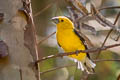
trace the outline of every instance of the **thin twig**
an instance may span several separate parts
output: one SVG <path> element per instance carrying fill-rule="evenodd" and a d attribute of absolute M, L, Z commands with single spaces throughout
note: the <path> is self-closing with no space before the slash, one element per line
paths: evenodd
<path fill-rule="evenodd" d="M 2 13 L 0 13 L 0 23 L 4 18 L 4 14 Z"/>
<path fill-rule="evenodd" d="M 33 17 L 36 17 L 45 11 L 53 5 L 53 3 L 51 3 L 49 4 L 41 10 L 34 14 Z"/>
<path fill-rule="evenodd" d="M 110 9 L 119 8 L 120 10 L 120 6 L 111 6 L 109 7 L 105 7 L 98 9 L 100 11 L 106 9 Z"/>
<path fill-rule="evenodd" d="M 92 3 L 91 6 L 91 13 L 94 19 L 100 24 L 105 27 L 107 26 L 112 28 L 116 30 L 116 31 L 120 31 L 115 27 L 115 25 L 105 18 L 96 8 Z"/>
<path fill-rule="evenodd" d="M 76 66 L 76 64 L 70 64 L 72 65 L 68 65 L 56 67 L 45 71 L 39 73 L 42 75 L 46 73 L 60 69 L 65 67 L 69 67 Z M 120 61 L 120 59 L 101 59 L 99 60 L 91 60 L 94 62 L 99 62 L 112 61 Z"/>
<path fill-rule="evenodd" d="M 19 69 L 20 75 L 20 80 L 24 80 L 22 78 L 22 69 L 21 68 Z"/>
<path fill-rule="evenodd" d="M 90 74 L 89 74 L 85 71 L 83 71 L 81 75 L 80 80 L 88 80 L 88 78 Z"/>
<path fill-rule="evenodd" d="M 120 34 L 119 34 L 116 39 L 116 41 L 118 41 L 120 37 Z"/>
<path fill-rule="evenodd" d="M 66 67 L 71 67 L 76 65 L 77 64 L 73 64 L 71 65 L 67 65 L 54 68 L 47 70 L 43 72 L 40 72 L 41 76 L 42 75 L 45 73 L 47 73 L 53 71 Z"/>
<path fill-rule="evenodd" d="M 111 29 L 110 30 L 107 35 L 101 47 L 103 47 L 105 44 L 108 38 L 113 30 L 113 28 Z M 119 18 L 120 14 L 120 11 L 116 17 L 115 21 L 114 22 L 114 26 L 116 24 Z M 98 53 L 98 54 L 96 58 L 96 60 L 99 56 L 101 52 L 101 49 Z"/>
<path fill-rule="evenodd" d="M 57 32 L 55 32 L 51 33 L 51 34 L 47 36 L 38 43 L 39 44 L 40 44 L 52 36 Z"/>
<path fill-rule="evenodd" d="M 79 53 L 77 54 L 84 53 L 93 53 L 100 50 L 105 50 L 111 48 L 120 46 L 120 44 L 115 44 L 113 45 L 105 46 L 101 48 L 95 48 L 97 49 L 93 48 L 95 49 L 82 50 L 77 51 Z M 63 53 L 59 53 L 55 55 L 51 55 L 46 57 L 44 57 L 41 59 L 36 61 L 35 63 L 38 63 L 45 60 L 52 58 L 61 57 L 71 55 L 76 54 L 76 51 L 75 52 L 71 52 Z"/>
<path fill-rule="evenodd" d="M 99 60 L 93 60 L 93 62 L 98 62 L 109 61 L 120 61 L 120 59 L 101 59 Z"/>

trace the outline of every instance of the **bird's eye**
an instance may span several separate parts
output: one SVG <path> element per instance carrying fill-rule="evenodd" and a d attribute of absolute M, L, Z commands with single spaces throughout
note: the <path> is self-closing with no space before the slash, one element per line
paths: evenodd
<path fill-rule="evenodd" d="M 64 22 L 63 18 L 61 21 L 62 22 Z"/>

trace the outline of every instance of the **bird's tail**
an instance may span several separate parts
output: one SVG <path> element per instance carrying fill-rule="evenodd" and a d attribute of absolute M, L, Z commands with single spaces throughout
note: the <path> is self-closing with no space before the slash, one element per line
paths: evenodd
<path fill-rule="evenodd" d="M 96 65 L 96 64 L 91 61 L 87 56 L 86 59 L 83 61 L 79 61 L 78 64 L 78 69 L 82 69 L 80 70 L 85 71 L 89 74 L 90 74 L 94 73 L 94 69 Z"/>

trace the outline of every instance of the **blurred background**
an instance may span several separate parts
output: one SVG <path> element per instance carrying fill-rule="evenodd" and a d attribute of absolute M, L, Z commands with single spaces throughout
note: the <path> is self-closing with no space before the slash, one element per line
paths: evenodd
<path fill-rule="evenodd" d="M 59 15 L 65 16 L 69 16 L 69 15 L 68 11 L 66 7 L 67 7 L 67 2 L 66 4 L 65 0 L 32 0 L 32 4 L 34 20 L 36 28 L 37 34 L 37 38 L 38 42 L 43 39 L 47 36 L 56 31 L 56 27 L 55 26 L 51 21 L 50 19 L 55 16 L 61 16 Z M 88 76 L 88 80 L 116 80 L 118 76 L 120 73 L 120 62 L 113 62 L 107 61 L 105 62 L 98 62 L 96 63 L 97 65 L 95 69 L 96 74 Z M 76 70 L 76 66 L 68 66 L 70 67 L 66 67 L 49 72 L 42 74 L 41 75 L 41 79 L 44 80 L 80 80 L 81 75 L 81 71 L 77 69 Z M 41 58 L 46 56 L 55 54 L 62 51 L 58 46 L 57 44 L 55 35 L 53 35 L 53 36 L 43 42 L 38 45 L 39 51 L 39 58 Z M 40 68 L 41 72 L 43 72 L 56 67 L 67 65 L 75 64 L 74 62 L 66 57 L 62 58 L 57 58 L 46 60 L 40 63 Z M 120 4 L 120 0 L 93 0 L 97 8 L 99 8 L 107 6 L 119 6 Z M 113 52 L 109 51 L 102 51 L 102 53 L 99 58 L 102 59 L 116 59 L 120 57 L 118 53 L 117 55 L 113 50 Z M 110 9 L 108 10 L 104 10 L 100 12 L 106 17 L 109 18 L 114 18 L 117 12 L 118 13 L 120 10 L 120 9 Z M 86 1 L 86 7 L 90 8 L 89 7 L 89 0 L 84 0 L 82 1 Z M 110 20 L 114 22 L 114 19 L 112 19 Z"/>

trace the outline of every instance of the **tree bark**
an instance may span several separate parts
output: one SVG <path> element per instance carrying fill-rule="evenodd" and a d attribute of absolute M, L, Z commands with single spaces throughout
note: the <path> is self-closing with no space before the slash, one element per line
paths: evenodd
<path fill-rule="evenodd" d="M 29 48 L 25 46 L 24 32 L 26 28 L 25 26 L 29 23 L 27 23 L 27 19 L 25 15 L 26 14 L 22 14 L 18 11 L 23 7 L 23 2 L 20 0 L 0 0 L 0 12 L 2 15 L 3 13 L 2 20 L 0 20 L 0 41 L 4 42 L 7 49 L 1 49 L 6 52 L 2 54 L 6 54 L 5 56 L 0 58 L 0 80 L 37 80 L 35 72 L 29 65 L 34 59 L 33 60 L 33 55 L 31 55 L 31 52 Z M 34 47 L 34 44 L 30 45 Z M 2 46 L 4 45 L 0 45 L 0 49 Z M 32 39 L 31 42 L 34 42 Z M 1 51 L 0 53 L 1 55 Z"/>

